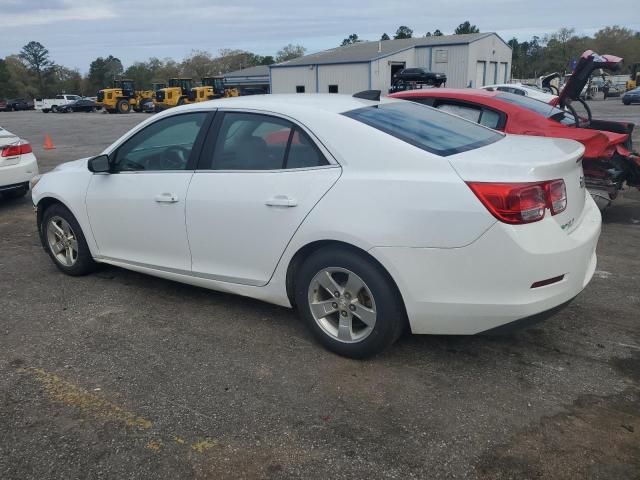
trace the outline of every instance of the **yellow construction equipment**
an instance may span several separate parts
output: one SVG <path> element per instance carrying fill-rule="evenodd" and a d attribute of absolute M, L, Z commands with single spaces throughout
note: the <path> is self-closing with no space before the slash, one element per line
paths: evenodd
<path fill-rule="evenodd" d="M 626 83 L 626 90 L 628 91 L 634 89 L 640 85 L 640 63 L 634 63 L 630 68 L 630 79 Z"/>
<path fill-rule="evenodd" d="M 154 92 L 151 90 L 142 90 L 136 91 L 133 80 L 129 79 L 121 79 L 119 80 L 114 80 L 111 88 L 105 88 L 98 91 L 97 96 L 97 105 L 103 108 L 110 113 L 129 113 L 131 110 L 142 111 L 144 103 L 153 102 L 153 96 Z"/>
<path fill-rule="evenodd" d="M 202 88 L 207 88 L 209 93 L 209 99 L 214 99 L 226 97 L 235 97 L 239 96 L 239 91 L 235 88 L 226 88 L 224 84 L 224 80 L 222 76 L 218 76 L 214 77 L 202 77 Z"/>
<path fill-rule="evenodd" d="M 157 110 L 162 110 L 184 104 L 194 103 L 194 100 L 191 101 L 193 85 L 193 80 L 190 78 L 173 78 L 168 81 L 168 86 L 164 88 L 158 89 L 155 93 L 155 98 L 154 103 Z"/>

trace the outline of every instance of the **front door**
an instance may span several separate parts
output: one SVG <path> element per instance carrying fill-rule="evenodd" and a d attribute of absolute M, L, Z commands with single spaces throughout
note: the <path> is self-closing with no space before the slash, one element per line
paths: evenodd
<path fill-rule="evenodd" d="M 204 111 L 166 117 L 149 125 L 128 139 L 111 154 L 112 174 L 94 174 L 87 191 L 86 204 L 92 231 L 99 249 L 99 255 L 107 260 L 120 261 L 154 268 L 171 269 L 188 273 L 192 267 L 185 224 L 185 205 L 188 186 L 193 175 L 197 141 L 207 115 Z"/>
<path fill-rule="evenodd" d="M 195 275 L 228 282 L 262 286 L 267 283 L 292 236 L 309 212 L 340 176 L 341 170 L 338 165 L 330 164 L 322 151 L 301 127 L 279 117 L 253 113 L 227 112 L 218 116 L 213 129 L 217 135 L 217 140 L 204 150 L 202 158 L 204 162 L 196 172 L 191 182 L 187 200 L 186 219 L 192 256 L 192 268 Z"/>

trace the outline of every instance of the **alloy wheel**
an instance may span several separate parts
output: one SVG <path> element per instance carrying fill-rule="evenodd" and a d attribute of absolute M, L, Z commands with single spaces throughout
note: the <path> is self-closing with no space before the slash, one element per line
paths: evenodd
<path fill-rule="evenodd" d="M 56 260 L 62 265 L 66 267 L 70 267 L 74 265 L 78 258 L 78 242 L 74 232 L 69 223 L 61 217 L 57 216 L 53 216 L 47 224 L 46 231 L 47 242 L 50 250 Z"/>
<path fill-rule="evenodd" d="M 318 272 L 311 280 L 308 291 L 308 302 L 311 313 L 317 324 L 327 335 L 336 340 L 347 343 L 353 343 L 361 341 L 370 335 L 375 326 L 377 316 L 375 302 L 371 291 L 364 281 L 359 276 L 347 269 L 336 267 L 327 267 Z"/>

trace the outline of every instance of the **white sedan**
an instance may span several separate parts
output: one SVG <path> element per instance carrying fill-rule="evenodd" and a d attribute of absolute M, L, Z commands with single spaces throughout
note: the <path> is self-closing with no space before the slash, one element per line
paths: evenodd
<path fill-rule="evenodd" d="M 548 103 L 555 99 L 556 95 L 544 91 L 538 88 L 533 86 L 518 83 L 514 84 L 505 84 L 491 85 L 480 87 L 483 89 L 491 91 L 495 90 L 507 92 L 529 97 L 543 102 Z"/>
<path fill-rule="evenodd" d="M 288 307 L 294 306 L 317 339 L 333 352 L 352 357 L 364 357 L 378 352 L 396 340 L 406 327 L 420 334 L 474 334 L 547 311 L 572 299 L 589 283 L 596 265 L 595 251 L 601 224 L 600 212 L 586 191 L 580 162 L 584 147 L 570 140 L 505 135 L 426 106 L 395 99 L 374 100 L 328 95 L 265 95 L 216 100 L 170 109 L 140 124 L 96 157 L 65 163 L 40 178 L 33 191 L 39 233 L 45 250 L 62 273 L 82 275 L 105 263 L 193 285 L 247 296 Z"/>
<path fill-rule="evenodd" d="M 8 131 L 0 127 L 0 193 L 5 198 L 16 198 L 24 196 L 29 190 L 29 181 L 38 174 L 38 166 L 36 158 L 29 143 Z"/>

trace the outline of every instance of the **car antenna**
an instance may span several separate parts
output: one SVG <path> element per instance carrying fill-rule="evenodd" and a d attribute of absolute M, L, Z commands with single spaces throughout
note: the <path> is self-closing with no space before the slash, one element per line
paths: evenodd
<path fill-rule="evenodd" d="M 381 91 L 379 90 L 366 90 L 353 94 L 354 99 L 355 98 L 359 98 L 367 100 L 378 101 L 380 101 Z"/>

